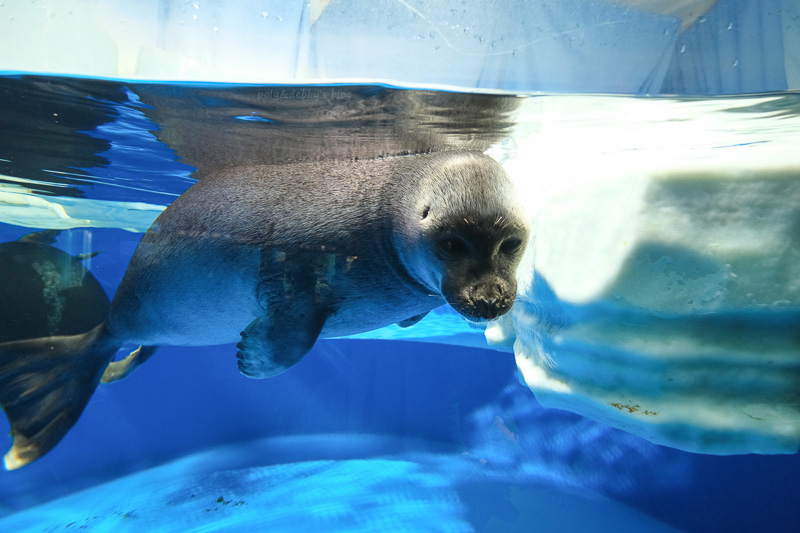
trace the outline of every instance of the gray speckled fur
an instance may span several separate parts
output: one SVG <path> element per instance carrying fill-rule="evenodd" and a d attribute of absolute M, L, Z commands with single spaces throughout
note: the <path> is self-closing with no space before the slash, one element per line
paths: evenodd
<path fill-rule="evenodd" d="M 122 340 L 144 344 L 202 345 L 235 342 L 244 326 L 265 312 L 262 306 L 291 305 L 282 294 L 265 294 L 266 301 L 259 301 L 257 286 L 265 271 L 259 269 L 261 255 L 287 254 L 287 261 L 339 261 L 339 266 L 330 285 L 330 314 L 320 335 L 324 337 L 347 335 L 367 331 L 419 315 L 444 303 L 441 293 L 441 266 L 425 247 L 418 214 L 426 205 L 433 206 L 429 222 L 438 216 L 441 223 L 454 223 L 485 211 L 493 221 L 496 213 L 517 217 L 517 224 L 524 229 L 520 208 L 511 201 L 509 181 L 497 163 L 480 153 L 450 152 L 370 160 L 319 162 L 231 169 L 203 179 L 176 200 L 157 220 L 140 243 L 114 299 L 108 323 L 111 335 Z M 350 259 L 349 271 L 340 267 Z M 271 275 L 267 256 L 266 276 Z"/>
<path fill-rule="evenodd" d="M 142 238 L 114 298 L 106 321 L 85 334 L 13 341 L 0 344 L 0 402 L 9 418 L 14 445 L 5 457 L 6 468 L 16 469 L 48 453 L 75 423 L 101 379 L 111 381 L 122 378 L 153 354 L 158 345 L 207 345 L 237 341 L 240 371 L 251 377 L 269 377 L 290 368 L 310 350 L 317 338 L 353 334 L 400 322 L 406 325 L 446 301 L 468 319 L 491 318 L 509 310 L 516 292 L 515 272 L 529 235 L 526 220 L 501 165 L 479 152 L 441 152 L 430 154 L 352 161 L 299 162 L 280 165 L 239 167 L 210 173 L 171 204 Z M 110 363 L 120 346 L 128 341 L 144 345 L 123 361 Z"/>

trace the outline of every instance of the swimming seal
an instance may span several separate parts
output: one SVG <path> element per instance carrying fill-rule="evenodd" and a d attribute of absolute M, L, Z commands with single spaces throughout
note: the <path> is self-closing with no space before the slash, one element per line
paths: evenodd
<path fill-rule="evenodd" d="M 211 345 L 238 341 L 238 367 L 244 375 L 259 378 L 275 375 L 295 365 L 320 338 L 350 335 L 397 323 L 408 327 L 445 301 L 466 318 L 478 321 L 496 318 L 509 310 L 516 295 L 515 271 L 526 246 L 529 231 L 523 209 L 514 196 L 512 183 L 498 163 L 482 153 L 456 151 L 352 161 L 329 161 L 236 168 L 209 175 L 182 194 L 157 219 L 138 245 L 103 323 L 84 334 L 0 343 L 0 402 L 11 423 L 12 447 L 5 457 L 5 468 L 15 469 L 37 459 L 51 449 L 75 423 L 101 378 L 107 382 L 123 377 L 153 354 L 158 345 Z M 121 361 L 111 362 L 122 343 L 140 344 L 141 348 Z"/>

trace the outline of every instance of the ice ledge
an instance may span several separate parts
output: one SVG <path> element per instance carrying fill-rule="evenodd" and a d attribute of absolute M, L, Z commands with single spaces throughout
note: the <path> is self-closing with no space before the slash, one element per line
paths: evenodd
<path fill-rule="evenodd" d="M 729 310 L 800 307 L 800 166 L 779 168 L 738 168 L 734 170 L 703 168 L 690 168 L 677 172 L 627 176 L 594 184 L 583 184 L 589 189 L 553 200 L 559 203 L 559 209 L 545 210 L 540 214 L 536 267 L 562 299 L 578 304 L 601 301 L 668 314 L 702 313 Z"/>
<path fill-rule="evenodd" d="M 718 454 L 751 453 L 795 453 L 800 445 L 800 403 L 797 398 L 800 381 L 800 340 L 791 327 L 798 317 L 759 324 L 742 318 L 704 317 L 673 319 L 639 318 L 640 324 L 630 317 L 602 318 L 558 328 L 544 322 L 524 304 L 515 313 L 518 336 L 514 348 L 517 364 L 527 384 L 543 405 L 573 411 L 646 438 L 653 442 L 689 451 Z"/>
<path fill-rule="evenodd" d="M 55 229 L 68 229 L 86 227 L 95 227 L 118 228 L 133 232 L 144 233 L 159 214 L 164 210 L 165 206 L 136 202 L 106 201 L 67 197 L 43 197 L 24 187 L 11 184 L 0 184 L 0 223 L 11 224 L 25 227 Z M 17 178 L 0 175 L 4 179 L 13 181 Z"/>
<path fill-rule="evenodd" d="M 564 157 L 561 170 L 548 169 L 547 146 L 537 148 L 537 162 L 516 160 L 508 165 L 529 205 L 535 206 L 533 242 L 519 271 L 519 295 L 511 316 L 487 330 L 487 339 L 513 345 L 516 361 L 526 383 L 543 405 L 573 411 L 659 443 L 688 451 L 717 454 L 760 453 L 795 453 L 800 447 L 800 160 L 787 143 L 798 141 L 795 133 L 770 137 L 772 141 L 750 146 L 746 135 L 731 145 L 716 136 L 705 143 L 691 140 L 692 129 L 703 125 L 689 121 L 685 127 L 687 152 L 682 154 L 674 138 L 669 140 L 670 153 L 621 142 L 649 161 L 646 165 L 607 152 L 591 158 L 591 169 Z M 546 129 L 553 143 L 565 141 Z M 533 174 L 544 169 L 544 178 Z"/>

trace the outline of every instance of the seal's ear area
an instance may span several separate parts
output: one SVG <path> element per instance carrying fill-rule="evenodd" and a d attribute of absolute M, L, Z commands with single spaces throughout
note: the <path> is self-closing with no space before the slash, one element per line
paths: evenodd
<path fill-rule="evenodd" d="M 98 384 L 105 368 L 120 346 L 106 339 L 105 323 L 82 335 L 52 337 L 8 342 L 0 344 L 0 403 L 9 420 L 13 444 L 4 461 L 6 469 L 11 470 L 19 468 L 43 456 L 59 442 L 78 419 Z"/>

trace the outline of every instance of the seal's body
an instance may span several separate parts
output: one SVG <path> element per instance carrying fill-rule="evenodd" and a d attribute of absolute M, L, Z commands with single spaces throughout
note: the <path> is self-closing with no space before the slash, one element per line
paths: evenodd
<path fill-rule="evenodd" d="M 308 163 L 235 169 L 203 179 L 176 200 L 156 221 L 140 243 L 113 302 L 108 326 L 113 335 L 138 344 L 203 345 L 237 342 L 241 329 L 273 307 L 288 306 L 304 292 L 297 287 L 284 287 L 285 283 L 299 284 L 300 269 L 308 269 L 316 287 L 315 299 L 326 299 L 330 311 L 320 335 L 327 337 L 348 335 L 375 329 L 425 312 L 444 303 L 438 291 L 432 293 L 409 275 L 390 237 L 398 209 L 380 197 L 393 195 L 398 167 L 408 168 L 412 159 L 423 173 L 418 156 L 347 163 Z M 159 302 L 159 305 L 140 306 L 138 301 Z"/>
<path fill-rule="evenodd" d="M 498 163 L 479 152 L 445 152 L 381 159 L 256 166 L 221 171 L 198 182 L 168 207 L 141 240 L 114 298 L 106 322 L 85 334 L 0 344 L 0 399 L 12 425 L 13 447 L 4 460 L 7 468 L 17 468 L 41 456 L 56 444 L 77 419 L 101 377 L 105 383 L 123 377 L 152 355 L 158 345 L 210 345 L 237 341 L 239 369 L 250 377 L 269 377 L 290 368 L 309 351 L 318 338 L 353 334 L 396 323 L 408 327 L 445 301 L 469 320 L 493 319 L 509 310 L 516 293 L 515 271 L 528 240 L 527 220 L 515 199 L 511 182 Z M 120 346 L 125 342 L 143 345 L 122 361 L 109 363 Z M 58 375 L 60 385 L 55 387 L 46 377 Z"/>

